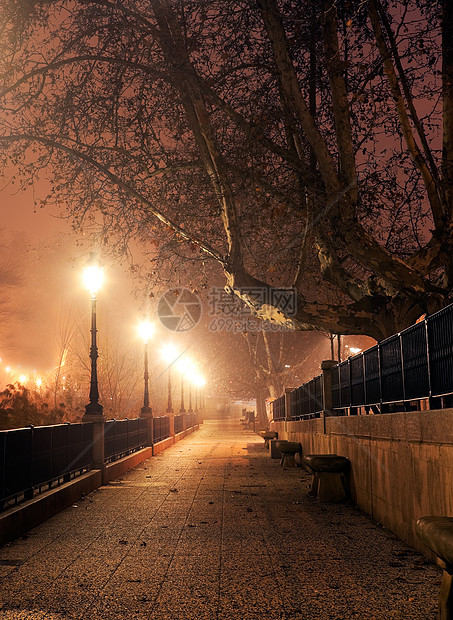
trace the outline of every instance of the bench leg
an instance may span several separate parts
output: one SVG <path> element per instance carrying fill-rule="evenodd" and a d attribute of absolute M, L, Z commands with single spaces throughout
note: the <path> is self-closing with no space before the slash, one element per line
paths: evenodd
<path fill-rule="evenodd" d="M 316 474 L 313 474 L 312 479 L 311 487 L 309 493 L 307 494 L 311 497 L 317 497 L 318 493 L 319 480 Z"/>
<path fill-rule="evenodd" d="M 283 453 L 281 459 L 281 465 L 285 467 L 295 467 L 296 465 L 295 458 L 294 454 L 289 454 Z"/>
<path fill-rule="evenodd" d="M 342 473 L 317 472 L 316 475 L 319 479 L 318 494 L 318 500 L 321 502 L 329 502 L 334 503 L 343 501 L 346 497 L 346 495 L 342 480 Z"/>
<path fill-rule="evenodd" d="M 269 443 L 269 450 L 270 458 L 273 459 L 280 459 L 281 461 L 281 452 L 277 449 L 276 444 L 277 440 L 270 440 Z"/>
<path fill-rule="evenodd" d="M 443 574 L 440 591 L 438 607 L 438 620 L 451 620 L 453 616 L 453 567 L 446 567 L 442 561 Z"/>

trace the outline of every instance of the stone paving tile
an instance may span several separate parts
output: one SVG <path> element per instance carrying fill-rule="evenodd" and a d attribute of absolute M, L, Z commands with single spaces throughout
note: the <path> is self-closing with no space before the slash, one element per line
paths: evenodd
<path fill-rule="evenodd" d="M 265 453 L 261 438 L 234 425 L 206 422 L 200 431 L 147 461 L 128 474 L 94 492 L 17 541 L 0 549 L 0 559 L 24 561 L 19 567 L 0 566 L 0 620 L 322 620 L 361 619 L 435 620 L 441 571 L 350 504 L 322 505 L 306 496 L 311 480 L 306 471 L 281 467 Z"/>

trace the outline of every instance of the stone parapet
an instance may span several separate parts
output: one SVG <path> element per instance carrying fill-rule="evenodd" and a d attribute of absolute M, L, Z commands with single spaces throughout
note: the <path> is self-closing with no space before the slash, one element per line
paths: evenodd
<path fill-rule="evenodd" d="M 351 497 L 359 507 L 411 545 L 426 553 L 416 536 L 415 523 L 421 516 L 432 515 L 453 516 L 453 409 L 373 415 L 334 417 L 303 421 L 283 422 L 273 423 L 273 429 L 279 433 L 279 438 L 301 442 L 305 454 L 314 453 L 335 454 L 347 457 L 351 462 Z"/>

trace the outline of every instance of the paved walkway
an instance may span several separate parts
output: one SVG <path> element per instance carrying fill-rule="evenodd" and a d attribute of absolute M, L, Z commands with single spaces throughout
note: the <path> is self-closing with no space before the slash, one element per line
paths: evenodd
<path fill-rule="evenodd" d="M 251 620 L 403 619 L 435 619 L 441 571 L 351 505 L 322 505 L 307 496 L 309 476 L 300 469 L 284 469 L 264 452 L 262 439 L 236 425 L 207 422 L 195 433 L 117 481 L 102 488 L 30 532 L 28 536 L 0 549 L 0 619 L 35 620 L 85 619 L 90 620 Z"/>

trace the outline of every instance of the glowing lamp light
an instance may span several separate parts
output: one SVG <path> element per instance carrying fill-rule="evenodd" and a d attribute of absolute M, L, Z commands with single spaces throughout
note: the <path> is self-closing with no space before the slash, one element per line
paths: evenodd
<path fill-rule="evenodd" d="M 27 377 L 25 375 L 21 375 L 19 378 L 20 383 L 24 384 L 27 381 Z"/>
<path fill-rule="evenodd" d="M 184 370 L 186 377 L 192 382 L 194 382 L 196 374 L 196 368 L 194 363 L 190 360 L 188 360 Z"/>
<path fill-rule="evenodd" d="M 86 288 L 90 293 L 93 298 L 95 298 L 97 293 L 100 289 L 102 285 L 103 279 L 103 268 L 98 265 L 93 264 L 84 268 L 84 280 Z"/>
<path fill-rule="evenodd" d="M 139 324 L 138 328 L 139 336 L 141 337 L 145 344 L 148 342 L 154 330 L 153 324 L 147 321 L 145 321 L 140 324 Z"/>
<path fill-rule="evenodd" d="M 169 363 L 173 362 L 178 358 L 179 354 L 178 350 L 177 349 L 174 345 L 170 344 L 165 344 L 167 345 L 164 345 L 161 351 L 161 355 L 164 360 Z"/>
<path fill-rule="evenodd" d="M 349 347 L 349 351 L 354 355 L 359 353 L 363 350 L 361 348 L 353 347 Z"/>
<path fill-rule="evenodd" d="M 186 357 L 184 357 L 179 359 L 177 363 L 177 367 L 180 373 L 185 374 L 187 374 L 190 367 L 192 363 L 190 359 Z"/>
<path fill-rule="evenodd" d="M 206 383 L 206 381 L 202 376 L 198 375 L 194 377 L 194 382 L 197 387 L 203 387 Z"/>
<path fill-rule="evenodd" d="M 38 378 L 36 381 L 36 385 L 39 389 L 41 387 L 43 382 L 41 378 Z"/>

